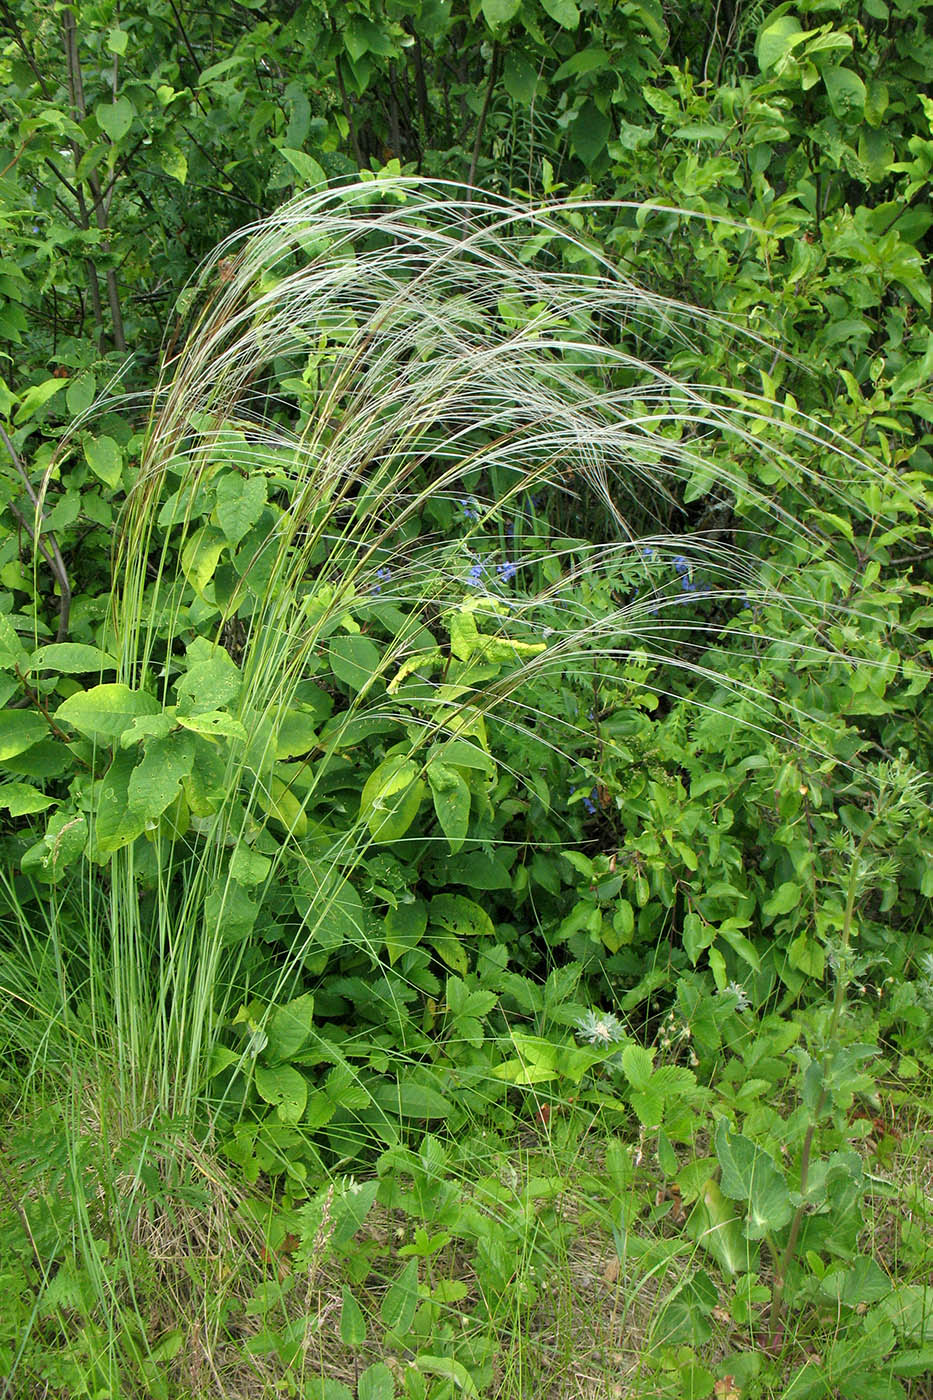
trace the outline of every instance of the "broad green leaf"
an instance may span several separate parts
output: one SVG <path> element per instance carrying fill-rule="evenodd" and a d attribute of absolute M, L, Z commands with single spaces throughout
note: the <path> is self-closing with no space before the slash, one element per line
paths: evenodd
<path fill-rule="evenodd" d="M 427 908 L 423 900 L 417 899 L 411 902 L 402 903 L 387 912 L 384 921 L 386 940 L 386 947 L 391 964 L 407 951 L 418 944 L 424 936 L 427 928 Z"/>
<path fill-rule="evenodd" d="M 14 422 L 20 427 L 36 414 L 58 392 L 64 387 L 66 381 L 59 378 L 52 378 L 31 386 L 24 391 L 14 413 Z"/>
<path fill-rule="evenodd" d="M 296 837 L 302 837 L 307 833 L 308 821 L 302 800 L 282 777 L 273 774 L 266 788 L 256 788 L 256 800 L 259 806 Z"/>
<path fill-rule="evenodd" d="M 69 384 L 66 393 L 66 402 L 69 414 L 76 419 L 89 408 L 94 399 L 96 391 L 96 379 L 93 373 L 88 371 L 73 379 Z"/>
<path fill-rule="evenodd" d="M 10 620 L 6 615 L 0 614 L 0 667 L 11 670 L 17 667 L 23 670 L 28 663 L 28 653 L 22 643 L 19 636 Z"/>
<path fill-rule="evenodd" d="M 118 27 L 113 27 L 109 32 L 107 39 L 107 47 L 108 51 L 116 55 L 123 55 L 126 50 L 129 37 L 128 31 Z"/>
<path fill-rule="evenodd" d="M 360 818 L 366 822 L 373 839 L 377 841 L 395 841 L 405 834 L 417 815 L 426 787 L 419 777 L 419 766 L 415 761 L 396 755 L 385 760 L 371 773 L 364 786 L 360 803 Z"/>
<path fill-rule="evenodd" d="M 118 753 L 100 785 L 96 822 L 92 833 L 97 853 L 104 857 L 129 844 L 142 834 L 146 821 L 145 816 L 130 805 L 128 789 L 137 756 L 135 752 L 124 750 Z"/>
<path fill-rule="evenodd" d="M 451 1357 L 419 1353 L 415 1360 L 416 1369 L 423 1374 L 436 1376 L 452 1382 L 467 1400 L 475 1400 L 479 1393 L 472 1375 L 461 1362 Z"/>
<path fill-rule="evenodd" d="M 594 46 L 580 50 L 565 61 L 554 74 L 553 81 L 562 82 L 567 78 L 605 69 L 610 66 L 610 58 L 604 48 Z"/>
<path fill-rule="evenodd" d="M 221 711 L 209 711 L 202 714 L 176 714 L 177 725 L 209 739 L 224 738 L 231 738 L 245 744 L 248 737 L 245 727 L 230 715 Z"/>
<path fill-rule="evenodd" d="M 806 976 L 819 979 L 823 977 L 825 969 L 825 948 L 805 933 L 801 933 L 788 944 L 787 955 L 790 966 Z"/>
<path fill-rule="evenodd" d="M 157 699 L 146 692 L 132 689 L 121 683 L 106 683 L 72 694 L 56 709 L 55 718 L 59 725 L 74 728 L 92 740 L 101 741 L 116 739 L 129 727 L 137 716 L 160 714 L 161 707 Z"/>
<path fill-rule="evenodd" d="M 186 542 L 181 555 L 181 566 L 185 576 L 199 597 L 203 598 L 205 589 L 215 573 L 221 554 L 227 543 L 226 538 L 222 531 L 210 525 L 206 525 L 199 528 Z"/>
<path fill-rule="evenodd" d="M 249 888 L 265 882 L 273 862 L 269 857 L 242 844 L 235 850 L 230 863 L 230 874 L 242 887 Z"/>
<path fill-rule="evenodd" d="M 822 77 L 834 115 L 841 120 L 860 120 L 864 110 L 867 93 L 864 82 L 853 70 L 840 66 L 823 68 Z"/>
<path fill-rule="evenodd" d="M 508 868 L 495 856 L 479 850 L 461 854 L 447 861 L 445 870 L 447 883 L 463 885 L 477 891 L 487 891 L 508 889 L 513 881 Z"/>
<path fill-rule="evenodd" d="M 490 28 L 495 29 L 509 22 L 518 12 L 521 6 L 521 0 L 482 0 L 481 8 L 485 19 Z"/>
<path fill-rule="evenodd" d="M 267 1022 L 266 1029 L 268 1037 L 267 1053 L 270 1059 L 285 1061 L 297 1054 L 307 1042 L 312 1032 L 314 999 L 312 994 L 306 993 L 277 1008 Z"/>
<path fill-rule="evenodd" d="M 577 114 L 571 129 L 571 139 L 575 153 L 587 165 L 591 164 L 605 151 L 611 128 L 610 119 L 591 99 L 587 100 Z"/>
<path fill-rule="evenodd" d="M 715 1139 L 716 1153 L 721 1169 L 721 1190 L 729 1198 L 748 1202 L 744 1234 L 750 1239 L 760 1239 L 787 1224 L 793 1215 L 793 1207 L 785 1180 L 769 1154 L 741 1134 L 731 1134 L 726 1120 L 723 1116 L 718 1122 Z"/>
<path fill-rule="evenodd" d="M 262 1099 L 275 1107 L 277 1116 L 284 1123 L 299 1123 L 306 1106 L 308 1090 L 307 1079 L 289 1063 L 275 1066 L 256 1065 L 255 1080 L 256 1089 Z"/>
<path fill-rule="evenodd" d="M 575 29 L 579 22 L 579 10 L 573 0 L 541 0 L 542 7 L 549 16 L 564 29 Z"/>
<path fill-rule="evenodd" d="M 326 184 L 327 176 L 318 162 L 303 151 L 285 147 L 279 147 L 280 154 L 285 158 L 307 186 L 318 186 Z"/>
<path fill-rule="evenodd" d="M 280 760 L 305 754 L 317 745 L 318 724 L 313 716 L 297 710 L 289 710 L 282 718 L 276 732 L 276 757 Z"/>
<path fill-rule="evenodd" d="M 187 155 L 177 146 L 173 144 L 160 149 L 158 157 L 160 166 L 164 173 L 182 185 L 186 183 L 188 171 Z"/>
<path fill-rule="evenodd" d="M 438 761 L 433 761 L 427 765 L 427 775 L 432 792 L 435 811 L 440 825 L 447 839 L 452 854 L 460 850 L 468 832 L 471 803 L 471 795 L 465 781 L 457 771 Z"/>
<path fill-rule="evenodd" d="M 892 1291 L 892 1284 L 888 1277 L 871 1256 L 859 1255 L 850 1262 L 827 1273 L 820 1282 L 820 1291 L 834 1301 L 850 1307 L 873 1303 L 887 1296 Z"/>
<path fill-rule="evenodd" d="M 348 1285 L 343 1285 L 342 1294 L 342 1303 L 340 1321 L 340 1334 L 341 1340 L 345 1346 L 360 1347 L 365 1343 L 367 1331 L 364 1315 Z"/>
<path fill-rule="evenodd" d="M 528 106 L 534 100 L 537 83 L 537 70 L 517 49 L 508 49 L 503 66 L 503 83 L 507 91 L 514 101 Z"/>
<path fill-rule="evenodd" d="M 386 1327 L 401 1335 L 407 1333 L 413 1319 L 418 1300 L 418 1260 L 414 1257 L 406 1264 L 388 1289 L 381 1304 L 380 1313 L 382 1320 Z"/>
<path fill-rule="evenodd" d="M 252 931 L 259 911 L 258 907 L 234 879 L 225 880 L 222 875 L 204 902 L 204 925 L 208 937 L 219 936 L 225 945 L 236 945 L 246 939 Z"/>
<path fill-rule="evenodd" d="M 164 812 L 176 798 L 184 778 L 190 773 L 194 759 L 194 741 L 190 735 L 182 731 L 177 731 L 163 738 L 146 741 L 141 762 L 133 769 L 128 784 L 128 799 L 130 807 L 141 815 L 146 823 L 152 822 Z"/>
<path fill-rule="evenodd" d="M 53 670 L 57 672 L 71 674 L 85 674 L 106 669 L 116 669 L 117 663 L 113 657 L 98 647 L 84 644 L 67 643 L 53 643 L 41 646 L 34 651 L 30 659 L 28 669 L 31 672 L 42 670 Z"/>
<path fill-rule="evenodd" d="M 448 1117 L 452 1109 L 449 1100 L 435 1088 L 412 1076 L 401 1075 L 395 1084 L 381 1083 L 372 1089 L 373 1100 L 389 1113 L 403 1118 L 426 1119 L 439 1119 Z"/>
<path fill-rule="evenodd" d="M 764 72 L 776 66 L 796 45 L 806 39 L 799 20 L 792 15 L 785 15 L 780 17 L 760 32 L 756 47 L 760 69 Z"/>
<path fill-rule="evenodd" d="M 686 1232 L 717 1261 L 726 1273 L 732 1276 L 749 1271 L 753 1266 L 750 1249 L 754 1250 L 742 1236 L 740 1217 L 733 1202 L 726 1200 L 715 1179 L 709 1178 L 701 1190 L 695 1206 L 686 1223 Z"/>
<path fill-rule="evenodd" d="M 120 736 L 119 747 L 128 748 L 147 739 L 164 738 L 174 730 L 177 724 L 174 706 L 165 711 L 152 715 L 137 716 Z"/>
<path fill-rule="evenodd" d="M 0 711 L 0 763 L 26 751 L 49 734 L 48 724 L 41 715 L 29 710 L 7 710 Z"/>
<path fill-rule="evenodd" d="M 196 660 L 176 682 L 175 688 L 179 703 L 178 709 L 186 716 L 201 715 L 221 709 L 238 695 L 241 683 L 241 673 L 229 654 L 219 646 L 208 659 Z"/>
<path fill-rule="evenodd" d="M 121 485 L 123 460 L 121 449 L 113 438 L 107 435 L 96 437 L 87 437 L 84 443 L 84 454 L 89 466 L 96 476 L 112 489 L 116 489 Z"/>
<path fill-rule="evenodd" d="M 762 912 L 769 919 L 788 912 L 793 909 L 799 904 L 801 896 L 801 887 L 795 882 L 783 882 L 763 906 Z"/>
<path fill-rule="evenodd" d="M 40 792 L 30 784 L 20 783 L 5 783 L 0 786 L 0 809 L 7 809 L 13 818 L 42 811 L 55 804 L 57 799 Z"/>
<path fill-rule="evenodd" d="M 135 115 L 135 108 L 127 96 L 122 96 L 111 104 L 98 104 L 95 110 L 95 116 L 100 129 L 116 144 L 130 131 Z"/>
<path fill-rule="evenodd" d="M 361 635 L 346 635 L 332 638 L 329 644 L 329 659 L 334 675 L 356 693 L 363 690 L 377 673 L 381 664 L 381 652 L 370 639 Z"/>
<path fill-rule="evenodd" d="M 259 520 L 266 503 L 266 477 L 257 473 L 245 477 L 236 472 L 227 472 L 216 484 L 216 511 L 218 522 L 228 542 L 235 546 Z"/>
<path fill-rule="evenodd" d="M 357 1384 L 357 1400 L 393 1400 L 395 1393 L 395 1387 L 392 1373 L 384 1362 L 375 1362 L 360 1374 Z"/>
<path fill-rule="evenodd" d="M 88 827 L 85 814 L 58 810 L 50 816 L 46 832 L 42 840 L 24 853 L 21 862 L 23 872 L 31 872 L 43 879 L 53 881 L 60 877 L 63 872 L 83 855 L 87 843 Z"/>
<path fill-rule="evenodd" d="M 488 913 L 476 903 L 463 895 L 443 893 L 432 898 L 429 910 L 430 923 L 445 929 L 459 937 L 492 936 L 495 931 L 493 923 Z"/>

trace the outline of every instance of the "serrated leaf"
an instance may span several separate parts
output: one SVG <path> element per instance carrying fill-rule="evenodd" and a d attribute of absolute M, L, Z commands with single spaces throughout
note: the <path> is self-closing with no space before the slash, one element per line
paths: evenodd
<path fill-rule="evenodd" d="M 623 1072 L 634 1090 L 645 1090 L 648 1086 L 653 1074 L 653 1057 L 647 1049 L 634 1045 L 627 1045 L 622 1052 L 621 1061 Z"/>
<path fill-rule="evenodd" d="M 121 683 L 106 683 L 72 694 L 58 708 L 54 716 L 58 725 L 71 727 L 95 741 L 116 739 L 131 726 L 136 716 L 155 715 L 162 711 L 157 698 L 143 691 L 133 690 Z"/>
<path fill-rule="evenodd" d="M 257 1065 L 255 1069 L 255 1081 L 256 1089 L 262 1099 L 275 1107 L 277 1115 L 282 1122 L 291 1123 L 299 1122 L 306 1106 L 308 1087 L 305 1077 L 290 1064 L 273 1066 Z"/>
<path fill-rule="evenodd" d="M 357 1384 L 357 1400 L 393 1400 L 395 1392 L 393 1376 L 387 1365 L 382 1362 L 375 1362 L 360 1374 Z"/>

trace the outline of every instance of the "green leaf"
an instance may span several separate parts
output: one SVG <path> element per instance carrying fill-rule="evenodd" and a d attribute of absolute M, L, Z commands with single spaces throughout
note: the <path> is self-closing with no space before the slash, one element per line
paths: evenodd
<path fill-rule="evenodd" d="M 443 928 L 458 937 L 492 936 L 496 930 L 488 913 L 472 900 L 460 895 L 444 893 L 432 898 L 429 910 L 429 919 L 431 924 Z"/>
<path fill-rule="evenodd" d="M 159 152 L 159 164 L 164 173 L 182 185 L 186 184 L 188 169 L 188 164 L 186 155 L 180 148 L 174 145 L 170 145 L 162 148 Z"/>
<path fill-rule="evenodd" d="M 175 687 L 181 716 L 203 715 L 220 709 L 238 695 L 242 680 L 240 671 L 228 653 L 219 646 L 209 658 L 194 661 L 176 683 Z"/>
<path fill-rule="evenodd" d="M 115 27 L 110 30 L 107 40 L 107 47 L 108 51 L 116 55 L 123 55 L 126 50 L 129 36 L 128 31 L 118 27 Z"/>
<path fill-rule="evenodd" d="M 564 29 L 575 29 L 579 23 L 579 10 L 573 0 L 541 0 L 542 7 L 549 16 Z"/>
<path fill-rule="evenodd" d="M 427 765 L 427 775 L 432 792 L 435 811 L 440 825 L 447 839 L 451 853 L 455 853 L 461 849 L 468 832 L 471 803 L 470 791 L 463 777 L 454 769 L 436 760 Z"/>
<path fill-rule="evenodd" d="M 62 874 L 67 867 L 81 857 L 86 848 L 88 829 L 84 813 L 58 810 L 50 817 L 45 835 L 41 841 L 24 853 L 20 864 L 24 872 L 34 872 L 43 878 L 54 881 Z"/>
<path fill-rule="evenodd" d="M 53 670 L 60 673 L 75 674 L 85 674 L 106 669 L 116 669 L 117 663 L 113 657 L 98 647 L 83 644 L 66 642 L 49 644 L 41 646 L 34 651 L 29 661 L 28 670 L 32 672 L 42 670 Z"/>
<path fill-rule="evenodd" d="M 129 727 L 137 716 L 161 713 L 161 706 L 156 698 L 143 691 L 133 690 L 121 683 L 109 683 L 74 693 L 61 704 L 54 715 L 58 725 L 74 728 L 92 740 L 103 741 L 116 739 Z"/>
<path fill-rule="evenodd" d="M 427 926 L 427 908 L 422 900 L 417 899 L 412 902 L 399 904 L 397 908 L 388 910 L 384 920 L 387 951 L 392 964 L 407 951 L 418 944 L 424 936 Z"/>
<path fill-rule="evenodd" d="M 401 1075 L 395 1084 L 384 1083 L 376 1085 L 372 1091 L 373 1100 L 389 1113 L 402 1117 L 422 1120 L 447 1118 L 451 1112 L 451 1103 L 439 1090 L 412 1076 Z"/>
<path fill-rule="evenodd" d="M 40 792 L 30 784 L 18 783 L 8 783 L 0 785 L 0 809 L 7 809 L 13 818 L 42 811 L 55 804 L 56 799 Z"/>
<path fill-rule="evenodd" d="M 64 387 L 65 381 L 59 378 L 52 378 L 31 386 L 23 393 L 14 414 L 14 422 L 20 427 L 38 413 L 51 398 Z"/>
<path fill-rule="evenodd" d="M 352 1347 L 360 1347 L 365 1343 L 367 1330 L 364 1315 L 348 1285 L 343 1285 L 342 1294 L 342 1304 L 340 1320 L 340 1337 L 344 1345 Z"/>
<path fill-rule="evenodd" d="M 871 1256 L 859 1255 L 849 1263 L 826 1274 L 820 1282 L 820 1291 L 835 1302 L 851 1307 L 875 1302 L 887 1296 L 892 1290 L 891 1281 Z"/>
<path fill-rule="evenodd" d="M 424 794 L 425 786 L 418 776 L 418 764 L 397 754 L 386 759 L 371 773 L 364 786 L 360 803 L 360 816 L 366 823 L 374 841 L 397 841 L 408 829 L 416 816 Z"/>
<path fill-rule="evenodd" d="M 375 1362 L 360 1374 L 357 1384 L 357 1400 L 393 1400 L 395 1389 L 392 1373 L 386 1364 L 382 1362 Z"/>
<path fill-rule="evenodd" d="M 496 29 L 510 21 L 518 12 L 521 6 L 521 0 L 482 0 L 481 8 L 487 23 L 492 29 Z"/>
<path fill-rule="evenodd" d="M 801 895 L 801 886 L 795 882 L 783 882 L 763 906 L 762 911 L 765 916 L 770 919 L 788 912 L 793 909 L 799 904 Z"/>
<path fill-rule="evenodd" d="M 554 75 L 553 81 L 562 82 L 567 78 L 581 75 L 595 71 L 600 71 L 610 66 L 610 59 L 608 53 L 602 48 L 593 46 L 579 51 L 566 60 L 558 69 Z"/>
<path fill-rule="evenodd" d="M 302 151 L 280 146 L 279 150 L 307 186 L 317 186 L 326 184 L 327 176 L 318 162 Z"/>
<path fill-rule="evenodd" d="M 601 110 L 592 100 L 588 99 L 577 113 L 575 120 L 571 129 L 571 141 L 576 154 L 588 166 L 605 152 L 611 128 L 609 116 Z"/>
<path fill-rule="evenodd" d="M 503 83 L 512 100 L 525 105 L 530 105 L 535 96 L 537 81 L 537 70 L 518 50 L 510 48 L 506 55 L 503 67 Z"/>
<path fill-rule="evenodd" d="M 213 577 L 221 554 L 227 542 L 221 530 L 209 525 L 201 526 L 187 541 L 181 553 L 181 567 L 186 578 L 199 597 L 203 598 L 205 589 Z"/>
<path fill-rule="evenodd" d="M 135 840 L 145 828 L 145 817 L 131 806 L 128 793 L 129 781 L 136 763 L 136 753 L 128 750 L 122 750 L 117 755 L 100 785 L 100 794 L 93 834 L 97 855 L 105 857 Z"/>
<path fill-rule="evenodd" d="M 381 1318 L 386 1327 L 401 1335 L 407 1333 L 413 1319 L 418 1300 L 418 1260 L 414 1257 L 403 1268 L 384 1296 L 380 1310 Z"/>
<path fill-rule="evenodd" d="M 306 1106 L 308 1087 L 305 1077 L 290 1064 L 273 1066 L 257 1065 L 255 1071 L 255 1083 L 257 1091 L 264 1101 L 275 1107 L 277 1116 L 282 1122 L 291 1123 L 299 1122 Z"/>
<path fill-rule="evenodd" d="M 194 739 L 182 730 L 164 737 L 146 742 L 142 760 L 133 770 L 128 783 L 128 801 L 131 808 L 142 816 L 146 823 L 152 822 L 168 808 L 178 795 L 183 780 L 191 771 L 194 759 Z"/>
<path fill-rule="evenodd" d="M 867 93 L 865 85 L 861 78 L 853 71 L 844 67 L 825 67 L 821 74 L 834 115 L 841 120 L 860 120 L 864 110 Z"/>
<path fill-rule="evenodd" d="M 95 116 L 100 129 L 116 144 L 130 131 L 135 115 L 135 110 L 131 101 L 126 96 L 122 96 L 111 104 L 99 104 L 95 109 Z"/>
<path fill-rule="evenodd" d="M 203 714 L 176 714 L 175 718 L 179 726 L 209 739 L 224 738 L 231 738 L 243 743 L 247 742 L 248 736 L 244 725 L 225 712 L 219 711 L 209 711 Z"/>
<path fill-rule="evenodd" d="M 48 737 L 49 731 L 48 724 L 41 716 L 30 710 L 2 710 L 0 714 L 0 763 L 26 751 L 40 740 Z"/>
<path fill-rule="evenodd" d="M 230 863 L 230 875 L 241 885 L 246 888 L 255 886 L 265 881 L 273 863 L 269 857 L 242 844 L 235 850 Z"/>
<path fill-rule="evenodd" d="M 762 30 L 757 41 L 757 55 L 760 68 L 764 72 L 776 66 L 785 55 L 805 37 L 799 20 L 791 15 L 784 15 Z"/>
<path fill-rule="evenodd" d="M 419 1353 L 415 1360 L 416 1369 L 423 1374 L 434 1375 L 452 1382 L 468 1400 L 475 1400 L 479 1393 L 471 1374 L 461 1362 L 450 1357 Z"/>
<path fill-rule="evenodd" d="M 283 716 L 276 733 L 276 758 L 280 760 L 305 754 L 317 745 L 318 723 L 314 716 L 297 710 L 290 710 Z"/>
<path fill-rule="evenodd" d="M 69 413 L 76 418 L 86 411 L 93 401 L 96 391 L 96 380 L 94 374 L 88 371 L 74 378 L 68 385 L 66 392 L 66 402 Z"/>
<path fill-rule="evenodd" d="M 686 1233 L 715 1259 L 727 1274 L 733 1276 L 746 1272 L 753 1266 L 749 1254 L 749 1244 L 742 1238 L 740 1218 L 733 1203 L 726 1200 L 716 1181 L 710 1178 L 702 1188 L 695 1207 L 686 1223 Z"/>
<path fill-rule="evenodd" d="M 757 1240 L 787 1224 L 793 1215 L 793 1208 L 786 1183 L 770 1155 L 742 1134 L 731 1135 L 726 1118 L 722 1117 L 718 1122 L 715 1141 L 717 1157 L 720 1163 L 722 1192 L 730 1198 L 747 1202 L 745 1237 Z"/>
<path fill-rule="evenodd" d="M 213 937 L 219 934 L 224 945 L 231 946 L 240 943 L 250 935 L 259 911 L 257 906 L 233 878 L 226 880 L 222 875 L 204 901 L 204 925 L 209 937 Z"/>
<path fill-rule="evenodd" d="M 329 659 L 334 674 L 354 692 L 362 691 L 379 671 L 382 659 L 378 648 L 369 638 L 357 634 L 332 638 L 329 645 Z"/>
<path fill-rule="evenodd" d="M 654 1071 L 652 1055 L 648 1050 L 640 1046 L 628 1045 L 622 1052 L 621 1060 L 623 1071 L 631 1086 L 637 1090 L 647 1089 Z"/>
<path fill-rule="evenodd" d="M 216 488 L 216 508 L 217 520 L 228 542 L 235 546 L 259 520 L 265 507 L 267 486 L 265 477 L 255 473 L 245 478 L 236 472 L 229 472 L 218 480 Z"/>
<path fill-rule="evenodd" d="M 83 445 L 84 454 L 88 464 L 97 477 L 112 489 L 116 489 L 121 485 L 122 475 L 122 453 L 116 441 L 107 434 L 94 438 L 86 438 Z"/>
<path fill-rule="evenodd" d="M 302 1049 L 310 1037 L 313 1025 L 314 996 L 310 992 L 293 999 L 273 1012 L 266 1025 L 268 1038 L 267 1053 L 269 1058 L 281 1061 L 289 1060 Z"/>

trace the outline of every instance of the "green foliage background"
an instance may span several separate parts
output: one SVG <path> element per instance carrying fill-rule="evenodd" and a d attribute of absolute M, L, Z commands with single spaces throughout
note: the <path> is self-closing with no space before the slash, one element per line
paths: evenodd
<path fill-rule="evenodd" d="M 277 1230 L 313 1250 L 328 1172 L 378 1173 L 364 1210 L 340 1196 L 334 1248 L 342 1259 L 375 1199 L 445 1234 L 416 1240 L 382 1304 L 381 1323 L 392 1344 L 492 1385 L 490 1351 L 460 1343 L 421 1263 L 452 1240 L 475 1254 L 491 1295 L 505 1292 L 518 1236 L 452 1196 L 445 1172 L 466 1172 L 473 1132 L 505 1135 L 579 1105 L 614 1138 L 593 1194 L 634 1192 L 644 1142 L 692 1210 L 684 1229 L 707 1265 L 671 1294 L 646 1393 L 706 1393 L 710 1274 L 733 1281 L 732 1319 L 777 1354 L 785 1309 L 871 1307 L 863 1349 L 842 1329 L 831 1392 L 850 1395 L 883 1361 L 895 1396 L 931 1355 L 924 1325 L 903 1322 L 928 1263 L 914 1241 L 885 1282 L 857 1230 L 868 1170 L 853 1146 L 852 1111 L 886 1076 L 927 1072 L 933 994 L 930 705 L 931 224 L 933 5 L 926 0 L 664 5 L 657 0 L 354 0 L 345 4 L 22 3 L 0 5 L 0 831 L 8 1103 L 28 1124 L 15 1161 L 45 1174 L 44 1212 L 13 1216 L 20 1309 L 2 1354 L 12 1375 L 19 1328 L 57 1316 L 61 1354 L 31 1363 L 64 1394 L 104 1394 L 107 1315 L 128 1335 L 121 1279 L 137 1270 L 129 1211 L 72 1219 L 52 1204 L 55 1183 L 101 1173 L 87 1131 L 55 1160 L 56 1076 L 101 1065 L 130 1144 L 107 1167 L 119 1178 L 147 1121 L 207 1141 L 246 1190 L 278 1202 Z M 270 358 L 262 447 L 234 411 L 209 450 L 176 418 L 178 453 L 156 457 L 148 399 L 193 328 L 193 343 L 230 286 L 269 296 L 291 264 L 247 278 L 241 241 L 210 251 L 308 187 L 365 176 L 381 209 L 402 175 L 444 180 L 450 200 L 478 188 L 535 207 L 571 200 L 550 229 L 518 227 L 516 264 L 595 278 L 607 261 L 660 300 L 612 333 L 634 362 L 630 373 L 590 362 L 591 383 L 621 386 L 634 421 L 649 425 L 657 491 L 630 481 L 623 513 L 638 550 L 600 555 L 620 532 L 602 502 L 585 492 L 584 457 L 515 484 L 478 432 L 469 464 L 440 491 L 444 444 L 429 442 L 402 544 L 388 530 L 358 558 L 368 499 L 306 507 L 311 458 L 289 456 L 288 432 L 329 452 L 331 423 L 315 426 L 322 385 L 355 331 L 337 317 L 300 356 Z M 272 704 L 270 678 L 292 662 L 269 638 L 299 598 L 310 636 L 295 686 Z M 747 1363 L 749 1393 L 829 1394 L 799 1357 L 770 1376 Z M 440 580 L 428 601 L 397 562 L 422 539 L 447 542 Z M 502 294 L 480 328 L 492 340 L 538 326 L 539 304 Z M 575 668 L 535 665 L 574 618 L 603 638 Z M 297 1375 L 294 1323 L 271 1324 L 272 1293 L 255 1307 L 283 1375 Z M 123 1360 L 155 1387 L 159 1345 L 141 1321 Z M 406 1394 L 470 1393 L 462 1375 L 423 1365 Z M 462 696 L 510 692 L 522 677 L 520 723 Z M 606 328 L 583 310 L 551 327 L 567 344 Z M 465 712 L 423 744 L 439 695 Z M 174 962 L 177 930 L 198 927 L 189 962 Z M 634 1217 L 606 1206 L 617 1249 Z M 118 1054 L 108 1064 L 100 1028 L 112 1012 Z M 352 1291 L 343 1341 L 358 1346 Z M 331 405 L 351 419 L 353 383 Z M 685 329 L 679 304 L 711 313 Z"/>

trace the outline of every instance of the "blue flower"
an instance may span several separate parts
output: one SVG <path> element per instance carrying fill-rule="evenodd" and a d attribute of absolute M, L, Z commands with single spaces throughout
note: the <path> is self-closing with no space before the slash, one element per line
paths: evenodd
<path fill-rule="evenodd" d="M 682 556 L 676 556 L 673 561 L 674 567 L 679 575 L 685 576 L 689 575 L 690 570 L 690 566 L 687 560 Z"/>
<path fill-rule="evenodd" d="M 376 576 L 381 582 L 373 586 L 370 591 L 374 595 L 381 591 L 381 584 L 391 579 L 391 570 L 387 567 L 383 567 L 376 570 Z"/>
<path fill-rule="evenodd" d="M 518 566 L 515 562 L 506 561 L 497 564 L 497 573 L 503 583 L 507 583 L 514 577 L 518 570 Z"/>
<path fill-rule="evenodd" d="M 583 805 L 587 813 L 591 815 L 596 813 L 597 808 L 596 801 L 598 794 L 597 789 L 594 785 L 589 795 L 583 799 Z"/>
<path fill-rule="evenodd" d="M 472 564 L 468 572 L 468 584 L 471 586 L 478 586 L 481 582 L 485 566 L 479 561 Z"/>
<path fill-rule="evenodd" d="M 477 500 L 474 496 L 470 496 L 459 501 L 460 507 L 466 520 L 474 522 L 479 520 L 479 508 Z"/>

